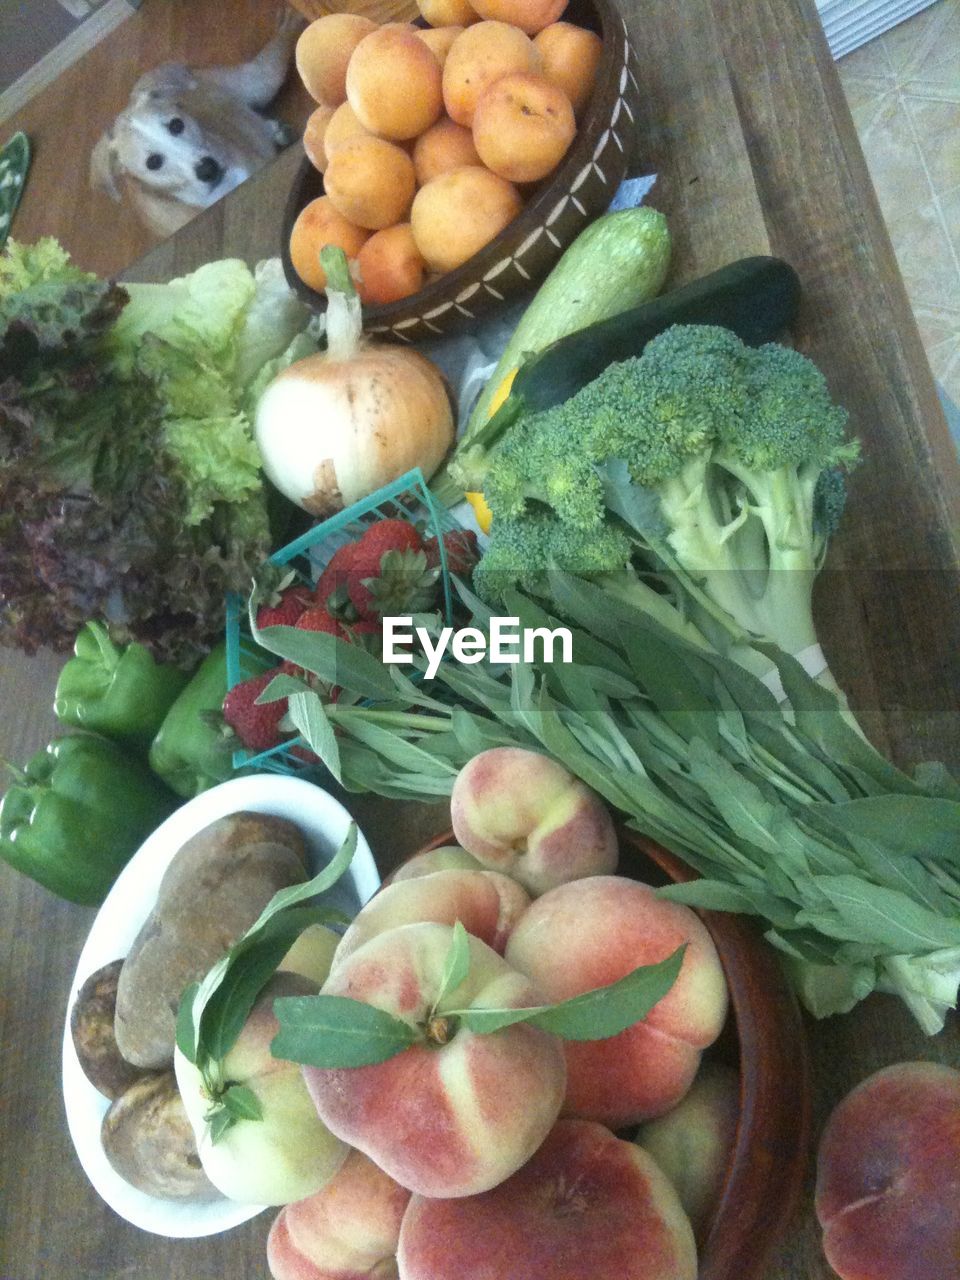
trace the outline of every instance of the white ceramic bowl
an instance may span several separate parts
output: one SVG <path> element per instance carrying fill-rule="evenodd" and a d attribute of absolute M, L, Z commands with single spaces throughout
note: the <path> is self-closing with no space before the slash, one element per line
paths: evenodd
<path fill-rule="evenodd" d="M 101 1198 L 123 1218 L 144 1230 L 168 1237 L 187 1238 L 216 1234 L 232 1228 L 262 1212 L 262 1206 L 250 1206 L 221 1198 L 205 1203 L 182 1203 L 160 1200 L 137 1190 L 118 1175 L 106 1159 L 100 1139 L 101 1122 L 110 1102 L 85 1078 L 75 1051 L 70 1028 L 70 1011 L 84 981 L 95 971 L 119 957 L 125 956 L 155 902 L 160 880 L 177 851 L 188 839 L 217 818 L 243 810 L 273 814 L 294 821 L 305 834 L 311 860 L 311 874 L 315 874 L 334 856 L 346 833 L 352 817 L 337 800 L 312 783 L 296 778 L 267 773 L 229 780 L 185 803 L 152 833 L 122 871 L 98 913 L 80 955 L 69 998 L 62 1053 L 63 1089 L 68 1127 L 82 1167 Z M 345 878 L 323 899 L 351 916 L 379 888 L 379 876 L 369 846 L 361 833 L 354 858 Z"/>

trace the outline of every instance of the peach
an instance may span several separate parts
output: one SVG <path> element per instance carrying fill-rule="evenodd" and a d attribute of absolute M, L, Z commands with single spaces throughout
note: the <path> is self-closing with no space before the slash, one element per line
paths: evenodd
<path fill-rule="evenodd" d="M 414 878 L 437 871 L 458 869 L 473 870 L 484 869 L 482 863 L 457 845 L 450 845 L 422 851 L 403 862 L 390 876 L 390 883 Z"/>
<path fill-rule="evenodd" d="M 417 0 L 417 6 L 421 15 L 432 28 L 440 28 L 451 25 L 467 26 L 479 21 L 479 15 L 468 0 Z"/>
<path fill-rule="evenodd" d="M 461 265 L 497 236 L 522 209 L 521 197 L 513 185 L 481 166 L 466 166 L 438 176 L 425 185 L 416 193 L 410 213 L 410 221 L 415 241 L 428 267 L 443 274 Z"/>
<path fill-rule="evenodd" d="M 672 988 L 650 1011 L 646 1018 L 609 1039 L 564 1044 L 569 1075 L 563 1114 L 597 1120 L 615 1129 L 661 1115 L 679 1102 L 694 1081 L 703 1049 L 717 1039 L 728 1011 L 726 983 L 712 938 L 700 919 L 687 907 L 659 899 L 649 886 L 622 876 L 597 876 L 561 885 L 538 898 L 516 924 L 504 953 L 510 965 L 529 975 L 552 1003 L 616 982 L 638 966 L 662 961 L 686 943 L 681 970 Z"/>
<path fill-rule="evenodd" d="M 471 130 L 454 122 L 448 117 L 444 117 L 421 135 L 416 141 L 413 151 L 413 160 L 418 184 L 422 186 L 440 175 L 464 166 L 478 166 L 480 161 Z"/>
<path fill-rule="evenodd" d="M 688 1093 L 674 1109 L 642 1126 L 634 1140 L 651 1155 L 674 1187 L 698 1239 L 706 1235 L 723 1186 L 733 1148 L 739 1114 L 739 1075 L 735 1069 L 720 1063 L 704 1063 Z"/>
<path fill-rule="evenodd" d="M 416 1041 L 396 1055 L 374 1065 L 340 1069 L 304 1067 L 302 1071 L 322 1122 L 338 1137 L 363 1152 L 405 1188 L 430 1197 L 468 1196 L 497 1185 L 525 1163 L 545 1138 L 559 1113 L 565 1086 L 564 1053 L 559 1039 L 529 1024 L 518 1023 L 489 1034 L 475 1034 L 448 1014 L 474 1006 L 518 1008 L 543 1003 L 540 990 L 481 941 L 468 935 L 469 972 L 457 989 L 441 994 L 454 930 L 433 922 L 399 926 L 373 938 L 334 968 L 322 992 L 369 1003 L 403 1020 L 419 1032 Z"/>
<path fill-rule="evenodd" d="M 281 1205 L 311 1195 L 324 1185 L 344 1162 L 349 1149 L 319 1121 L 297 1064 L 273 1057 L 269 1046 L 279 1028 L 272 1008 L 275 998 L 315 994 L 318 985 L 294 973 L 276 973 L 264 987 L 233 1046 L 221 1061 L 221 1077 L 225 1083 L 243 1085 L 256 1096 L 262 1111 L 261 1119 L 240 1119 L 214 1141 L 209 1122 L 211 1099 L 201 1072 L 176 1048 L 173 1062 L 178 1086 L 196 1138 L 199 1157 L 208 1178 L 226 1197 L 245 1203 Z"/>
<path fill-rule="evenodd" d="M 904 1062 L 882 1069 L 861 1082 L 839 1103 L 828 1120 L 819 1145 L 817 1165 L 816 1206 L 827 1261 L 842 1280 L 945 1280 L 960 1274 L 960 1071 L 930 1062 Z"/>
<path fill-rule="evenodd" d="M 529 35 L 533 35 L 558 20 L 567 7 L 568 0 L 471 0 L 476 11 L 486 20 L 496 20 L 511 24 Z"/>
<path fill-rule="evenodd" d="M 327 153 L 325 147 L 325 138 L 328 127 L 336 109 L 327 105 L 319 105 L 306 120 L 302 142 L 306 156 L 318 171 L 324 172 L 327 162 Z"/>
<path fill-rule="evenodd" d="M 352 223 L 337 210 L 326 195 L 308 202 L 300 212 L 291 231 L 289 247 L 291 263 L 298 276 L 311 288 L 321 292 L 326 284 L 326 275 L 320 263 L 320 251 L 327 243 L 339 246 L 349 258 L 355 258 L 369 235 L 368 231 Z"/>
<path fill-rule="evenodd" d="M 538 72 L 541 68 L 541 59 L 529 37 L 515 27 L 503 22 L 480 22 L 466 28 L 450 47 L 442 72 L 443 101 L 448 115 L 458 124 L 471 126 L 477 102 L 485 90 L 503 75 L 519 71 Z"/>
<path fill-rule="evenodd" d="M 430 1200 L 418 1195 L 412 1198 L 401 1228 L 398 1255 L 400 1280 L 513 1280 L 697 1280 L 697 1257 L 692 1231 L 672 1188 L 653 1160 L 637 1146 L 617 1138 L 603 1126 L 585 1121 L 560 1120 L 531 1160 L 509 1179 L 485 1193 L 460 1199 Z"/>
<path fill-rule="evenodd" d="M 479 753 L 463 767 L 454 782 L 451 797 L 451 820 L 458 842 L 486 866 L 516 877 L 534 896 L 572 879 L 614 872 L 619 855 L 613 821 L 600 799 L 562 766 L 546 756 L 522 748 L 498 747 Z"/>
<path fill-rule="evenodd" d="M 456 24 L 424 29 L 417 29 L 416 34 L 427 46 L 433 53 L 442 69 L 454 40 L 465 30 L 465 26 Z"/>
<path fill-rule="evenodd" d="M 502 955 L 513 927 L 530 903 L 529 895 L 517 882 L 501 874 L 484 870 L 442 870 L 414 879 L 403 880 L 384 887 L 362 908 L 342 937 L 331 966 L 335 968 L 372 937 L 401 925 L 429 921 L 452 926 L 459 920 L 466 930 Z"/>
<path fill-rule="evenodd" d="M 341 940 L 341 936 L 323 925 L 315 924 L 307 927 L 291 947 L 281 961 L 278 967 L 281 971 L 297 973 L 320 985 L 325 981 L 329 973 L 335 951 Z"/>
<path fill-rule="evenodd" d="M 441 114 L 443 101 L 441 68 L 435 55 L 408 25 L 388 24 L 362 39 L 353 53 L 346 74 L 347 99 L 361 123 L 372 132 L 393 141 L 412 139 L 429 127 Z"/>
<path fill-rule="evenodd" d="M 364 137 L 374 136 L 359 121 L 348 102 L 343 102 L 336 109 L 327 126 L 324 138 L 324 149 L 328 160 L 337 148 L 348 142 Z"/>
<path fill-rule="evenodd" d="M 424 262 L 417 248 L 409 222 L 402 222 L 377 231 L 362 248 L 357 260 L 359 271 L 358 289 L 362 302 L 369 304 L 386 304 L 413 295 L 423 286 Z"/>
<path fill-rule="evenodd" d="M 473 139 L 482 163 L 496 173 L 514 183 L 536 182 L 554 170 L 568 149 L 575 135 L 576 127 L 572 106 L 563 91 L 538 74 L 514 73 L 502 77 L 486 90 L 477 103 L 473 121 Z"/>
<path fill-rule="evenodd" d="M 397 1276 L 394 1262 L 402 1219 L 412 1193 L 401 1187 L 359 1151 L 352 1151 L 334 1177 L 317 1194 L 284 1207 L 273 1223 L 267 1242 L 267 1261 L 274 1280 L 349 1280 L 362 1276 Z"/>
<path fill-rule="evenodd" d="M 331 13 L 317 19 L 308 25 L 301 34 L 296 45 L 295 58 L 297 70 L 309 94 L 317 101 L 334 107 L 343 102 L 346 96 L 345 78 L 348 64 L 355 48 L 363 38 L 377 30 L 377 24 L 366 17 L 348 13 Z"/>
<path fill-rule="evenodd" d="M 414 167 L 410 156 L 401 148 L 381 138 L 370 136 L 339 144 L 330 157 L 324 179 L 324 185 L 328 198 L 340 214 L 355 225 L 372 230 L 382 229 L 403 220 L 409 212 L 416 186 Z"/>
<path fill-rule="evenodd" d="M 580 117 L 592 93 L 602 52 L 602 40 L 596 33 L 567 22 L 554 22 L 540 31 L 534 38 L 534 45 L 542 59 L 544 77 L 563 91 L 573 107 L 576 118 Z"/>

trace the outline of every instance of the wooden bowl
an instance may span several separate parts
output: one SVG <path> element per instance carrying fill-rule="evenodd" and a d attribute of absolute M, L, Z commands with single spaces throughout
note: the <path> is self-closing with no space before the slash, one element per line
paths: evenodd
<path fill-rule="evenodd" d="M 572 0 L 562 18 L 598 32 L 604 42 L 595 88 L 569 151 L 555 172 L 531 195 L 522 211 L 499 235 L 464 264 L 405 299 L 389 304 L 363 307 L 365 333 L 412 343 L 462 331 L 512 297 L 526 292 L 543 279 L 578 233 L 607 207 L 628 170 L 639 91 L 626 24 L 612 0 Z M 281 259 L 288 283 L 308 306 L 319 312 L 326 307 L 325 296 L 306 286 L 294 270 L 289 255 L 290 231 L 303 206 L 323 193 L 323 177 L 305 158 L 290 193 L 283 219 Z"/>
<path fill-rule="evenodd" d="M 799 1008 L 774 952 L 750 918 L 728 913 L 697 911 L 714 940 L 729 988 L 731 1016 L 717 1047 L 738 1069 L 740 1078 L 740 1110 L 732 1150 L 720 1198 L 710 1224 L 698 1242 L 698 1280 L 763 1280 L 771 1254 L 788 1227 L 799 1200 L 810 1152 L 811 1081 L 807 1047 Z M 634 832 L 620 828 L 620 874 L 654 885 L 697 879 L 697 874 L 664 848 Z M 425 850 L 457 843 L 450 830 L 430 841 Z"/>

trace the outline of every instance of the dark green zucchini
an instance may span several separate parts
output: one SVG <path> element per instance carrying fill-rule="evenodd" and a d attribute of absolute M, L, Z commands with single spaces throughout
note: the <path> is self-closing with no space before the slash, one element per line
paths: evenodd
<path fill-rule="evenodd" d="M 796 318 L 801 289 L 795 269 L 779 258 L 759 256 L 738 260 L 702 278 L 610 318 L 599 321 L 558 340 L 521 364 L 505 403 L 455 451 L 448 468 L 430 484 L 438 500 L 452 504 L 467 490 L 481 488 L 487 455 L 504 432 L 521 417 L 564 402 L 599 375 L 610 364 L 640 355 L 648 342 L 674 324 L 712 324 L 729 328 L 750 346 L 778 339 Z"/>
<path fill-rule="evenodd" d="M 555 342 L 521 366 L 504 408 L 515 399 L 522 400 L 524 412 L 549 408 L 568 399 L 582 387 L 595 379 L 610 364 L 640 355 L 650 340 L 674 324 L 711 324 L 729 328 L 750 346 L 777 339 L 795 318 L 800 297 L 800 284 L 796 272 L 785 261 L 772 257 L 750 257 L 728 265 L 700 279 L 607 320 L 600 321 Z"/>

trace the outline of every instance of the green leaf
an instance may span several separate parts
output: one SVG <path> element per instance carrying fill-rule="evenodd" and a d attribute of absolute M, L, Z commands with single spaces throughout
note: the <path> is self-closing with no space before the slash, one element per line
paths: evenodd
<path fill-rule="evenodd" d="M 258 629 L 253 618 L 251 626 L 256 642 L 270 651 L 317 675 L 329 684 L 343 687 L 363 697 L 376 701 L 392 700 L 396 695 L 396 688 L 388 670 L 379 659 L 361 647 L 326 633 L 310 632 L 287 626 L 274 626 Z"/>
<path fill-rule="evenodd" d="M 313 690 L 296 692 L 289 697 L 288 712 L 291 721 L 336 780 L 342 782 L 339 747 L 334 729 L 325 712 L 322 701 L 317 693 Z"/>
<path fill-rule="evenodd" d="M 878 954 L 913 954 L 960 946 L 960 917 L 948 919 L 914 902 L 903 893 L 873 884 L 855 876 L 819 877 L 813 881 L 831 905 L 834 912 L 812 909 L 798 912 L 798 923 L 810 925 L 837 939 L 869 942 Z"/>
<path fill-rule="evenodd" d="M 222 1105 L 234 1120 L 260 1121 L 263 1117 L 263 1109 L 260 1100 L 250 1087 L 232 1083 L 219 1098 Z"/>
<path fill-rule="evenodd" d="M 215 1109 L 207 1113 L 205 1118 L 209 1128 L 211 1143 L 215 1145 L 220 1142 L 228 1130 L 236 1123 L 236 1119 L 226 1107 L 218 1105 Z"/>
<path fill-rule="evenodd" d="M 517 1023 L 527 1022 L 568 1040 L 583 1041 L 609 1038 L 642 1020 L 654 1006 L 671 988 L 681 969 L 685 946 L 681 946 L 667 958 L 659 963 L 639 967 L 618 981 L 551 1006 L 539 1006 L 527 1009 L 486 1009 L 474 1007 L 449 1012 L 447 1016 L 457 1017 L 468 1029 L 481 1034 L 488 1034 Z"/>
<path fill-rule="evenodd" d="M 665 722 L 688 741 L 696 735 L 715 748 L 720 744 L 716 704 L 707 694 L 676 644 L 665 642 L 655 635 L 648 633 L 643 635 L 628 635 L 624 642 L 631 668 Z"/>
<path fill-rule="evenodd" d="M 266 704 L 303 693 L 307 688 L 303 680 L 288 674 L 283 674 L 272 679 L 254 701 L 256 705 Z"/>
<path fill-rule="evenodd" d="M 450 946 L 446 959 L 439 990 L 434 1006 L 438 1007 L 443 1000 L 461 986 L 469 973 L 470 957 L 469 941 L 467 931 L 459 920 L 454 923 Z"/>
<path fill-rule="evenodd" d="M 325 1069 L 352 1068 L 384 1062 L 423 1038 L 411 1025 L 376 1007 L 349 998 L 322 994 L 317 996 L 283 997 L 274 1001 L 274 1010 L 281 1028 L 270 1045 L 273 1057 Z"/>
<path fill-rule="evenodd" d="M 200 986 L 199 982 L 193 982 L 186 987 L 182 993 L 178 1007 L 175 1036 L 176 1044 L 185 1057 L 193 1064 L 197 1064 L 197 1053 L 199 1026 L 194 1017 L 194 1003 Z"/>
<path fill-rule="evenodd" d="M 813 804 L 809 810 L 810 818 L 831 829 L 856 834 L 887 850 L 893 857 L 933 859 L 960 866 L 960 802 L 922 795 L 887 794 L 855 799 L 838 804 Z"/>

